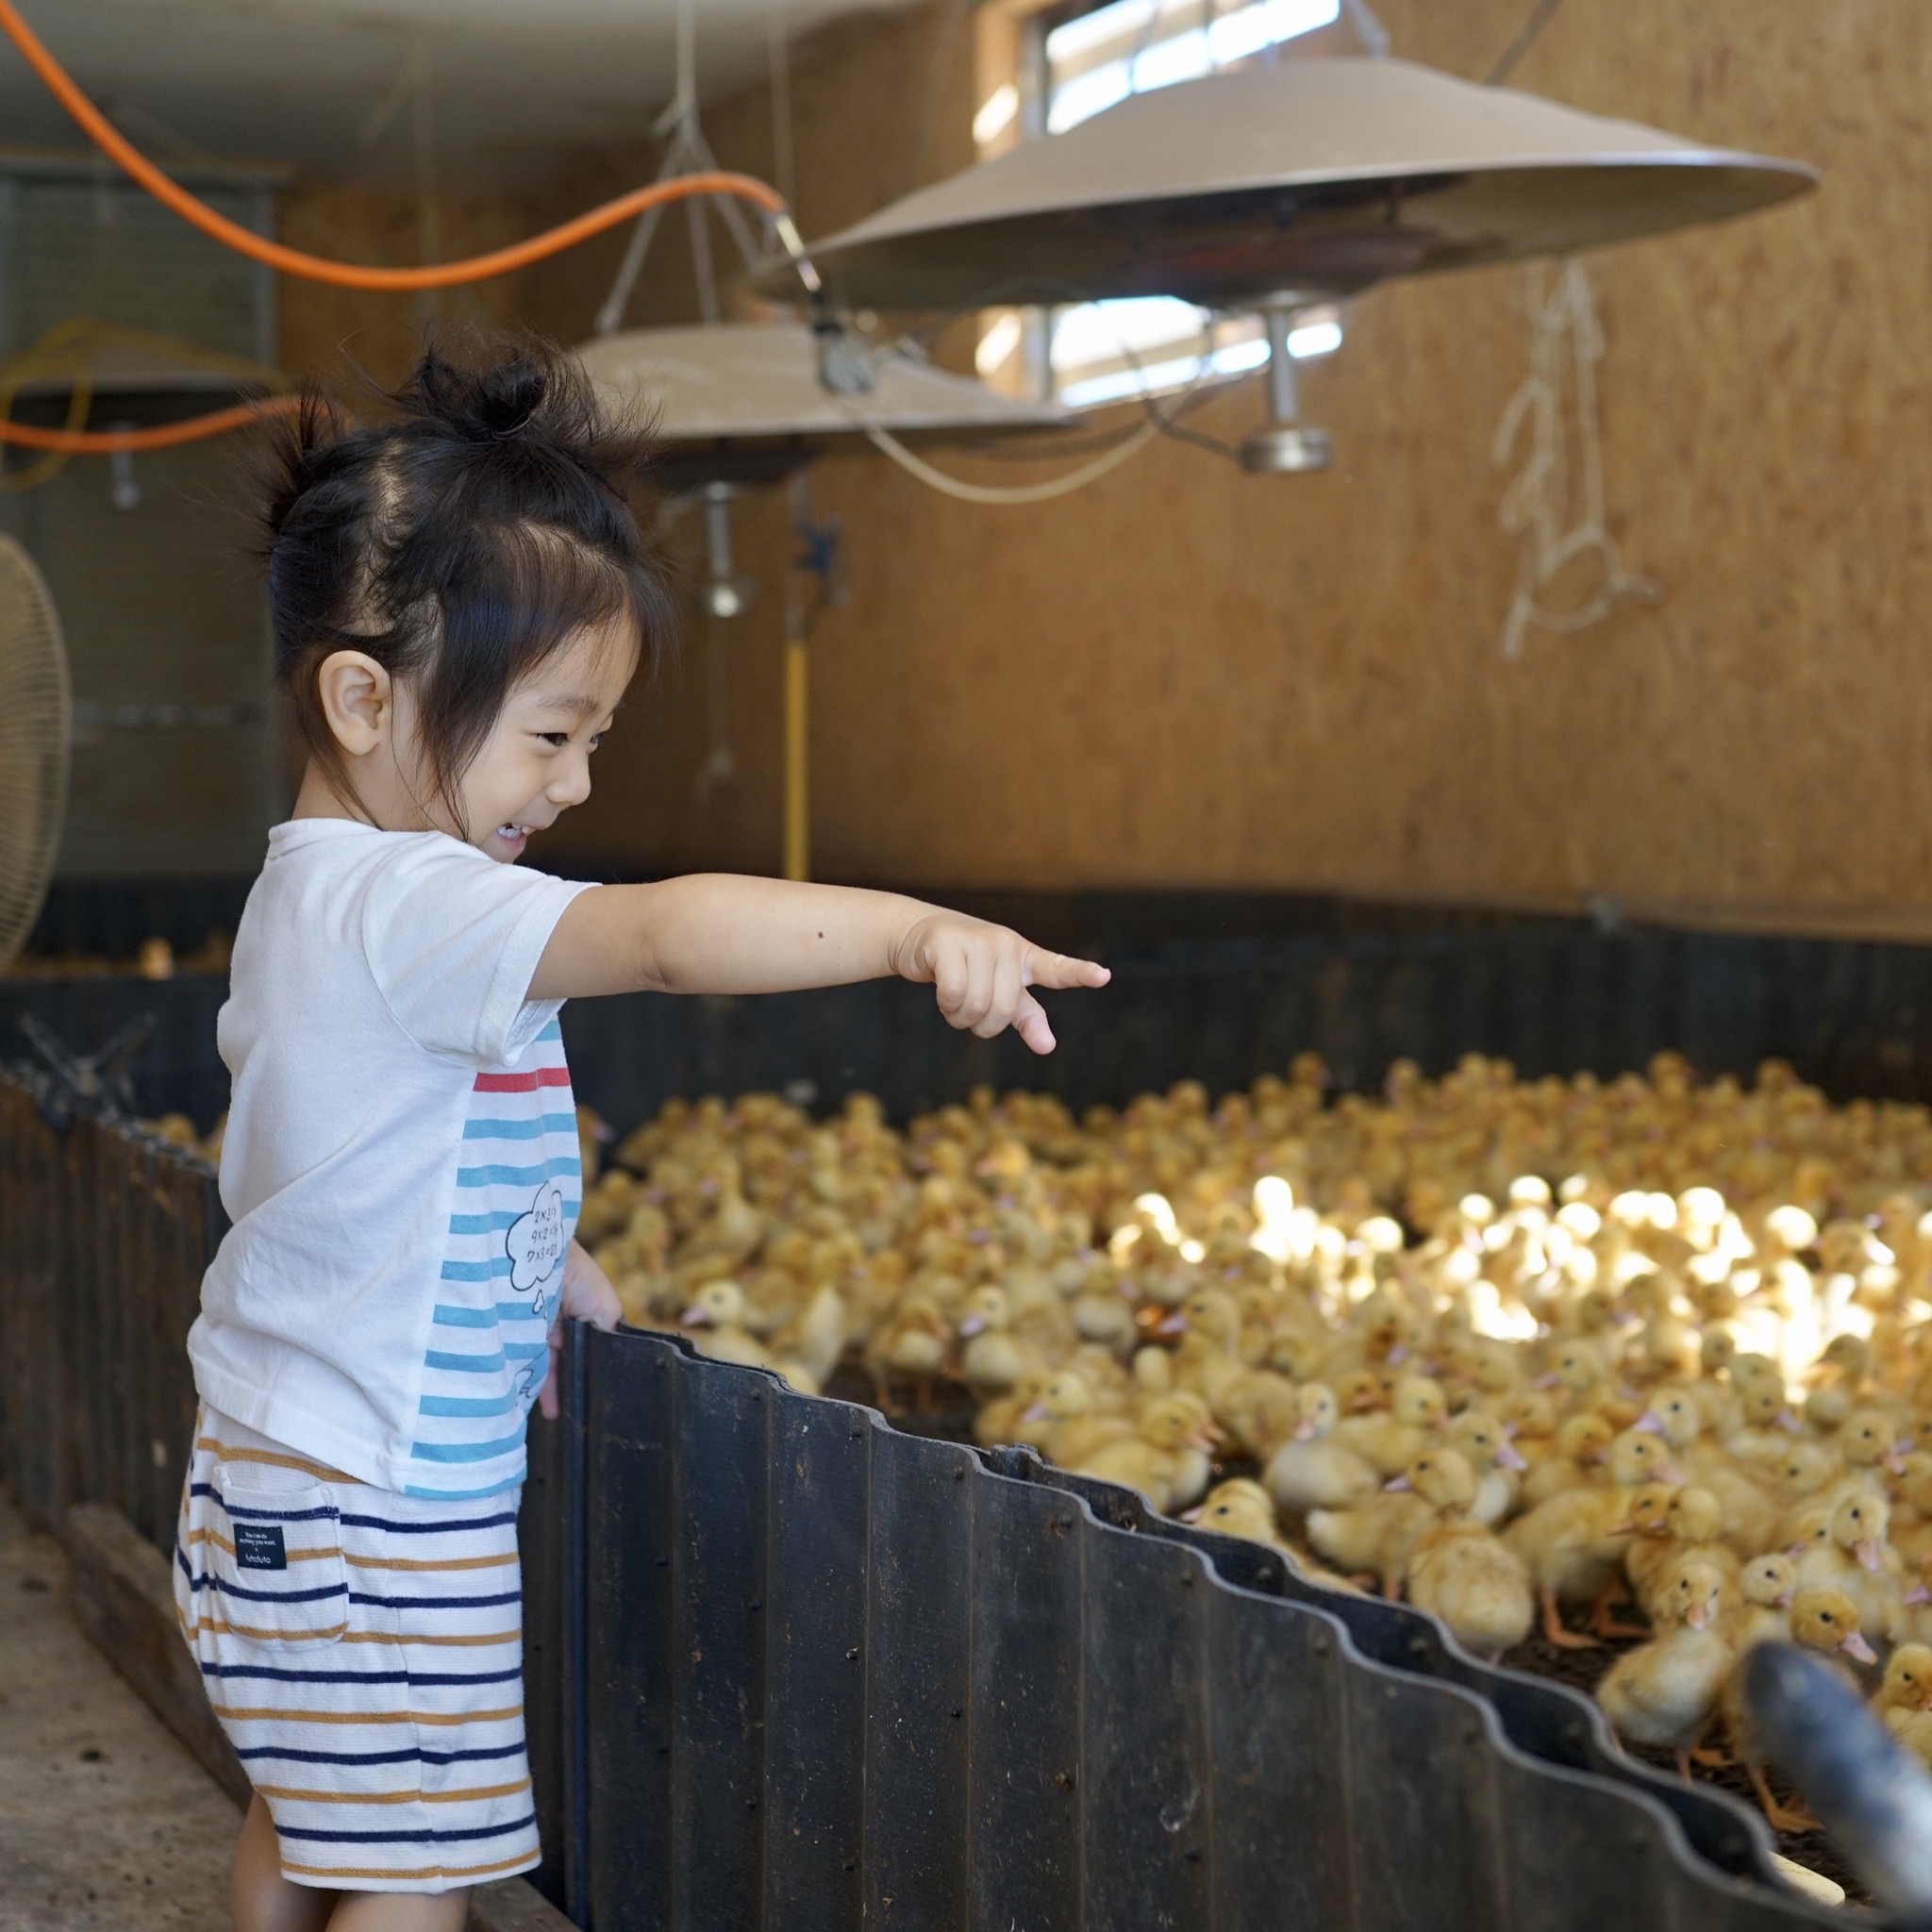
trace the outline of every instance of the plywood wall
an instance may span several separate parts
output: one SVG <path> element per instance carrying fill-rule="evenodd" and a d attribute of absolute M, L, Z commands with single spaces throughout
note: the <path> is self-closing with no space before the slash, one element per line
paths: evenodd
<path fill-rule="evenodd" d="M 1323 477 L 1253 480 L 1201 449 L 1164 444 L 1080 495 L 1029 510 L 979 510 L 936 497 L 872 456 L 821 466 L 818 494 L 849 531 L 854 598 L 815 638 L 816 861 L 825 875 L 965 886 L 1194 886 L 1329 889 L 1401 897 L 1574 905 L 1592 895 L 1792 924 L 1932 916 L 1932 265 L 1921 184 L 1932 163 L 1932 12 L 1857 0 L 1820 9 L 1741 0 L 1568 0 L 1516 74 L 1516 83 L 1578 106 L 1819 163 L 1826 185 L 1811 201 L 1743 224 L 1608 251 L 1591 262 L 1608 339 L 1600 381 L 1611 525 L 1628 559 L 1665 591 L 1577 639 L 1536 638 L 1517 663 L 1498 651 L 1517 546 L 1498 531 L 1491 431 L 1527 365 L 1521 271 L 1498 270 L 1378 291 L 1355 308 L 1344 351 L 1307 376 L 1307 413 L 1335 435 L 1337 466 Z M 737 788 L 699 799 L 702 637 L 682 677 L 635 708 L 573 833 L 573 855 L 615 868 L 776 861 L 780 506 L 768 500 L 740 514 L 741 542 L 767 594 L 728 642 Z M 852 23 L 814 43 L 794 75 L 799 203 L 820 234 L 968 156 L 970 35 L 934 58 L 949 8 Z M 1384 0 L 1396 51 L 1469 77 L 1484 73 L 1522 23 L 1529 0 Z M 585 333 L 608 279 L 615 244 L 528 279 L 523 312 L 565 340 Z M 771 171 L 770 100 L 758 89 L 707 115 L 722 160 Z M 669 228 L 638 319 L 689 315 L 689 282 Z M 649 158 L 633 152 L 566 185 L 566 206 L 639 176 Z M 1253 384 L 1203 413 L 1204 428 L 1237 437 L 1261 413 Z M 932 75 L 940 75 L 924 158 L 913 153 Z"/>

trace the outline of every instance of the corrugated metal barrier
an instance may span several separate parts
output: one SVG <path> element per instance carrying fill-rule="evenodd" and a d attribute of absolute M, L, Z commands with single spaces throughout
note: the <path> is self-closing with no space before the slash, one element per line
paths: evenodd
<path fill-rule="evenodd" d="M 31 1092 L 0 1075 L 0 1446 L 17 1499 L 35 1526 L 53 1529 L 75 1502 L 96 1502 L 118 1507 L 153 1541 L 171 1548 L 196 1402 L 184 1344 L 198 1306 L 202 1274 L 225 1224 L 210 1168 L 139 1130 L 76 1115 L 58 1130 L 43 1118 Z"/>
<path fill-rule="evenodd" d="M 1414 1610 L 1310 1586 L 1273 1553 L 1146 1516 L 1128 1492 L 1047 1470 L 1024 1452 L 980 1453 L 896 1432 L 867 1408 L 795 1395 L 768 1375 L 703 1361 L 674 1339 L 574 1333 L 566 1362 L 566 1420 L 537 1431 L 522 1535 L 535 1598 L 527 1657 L 547 1885 L 575 1919 L 602 1932 L 829 1932 L 860 1925 L 981 1932 L 1484 1928 L 1544 1932 L 1730 1932 L 1831 1921 L 1773 1878 L 1763 1826 L 1735 1802 L 1622 1757 L 1594 1706 L 1563 1688 L 1477 1665 Z"/>
<path fill-rule="evenodd" d="M 1225 1091 L 1312 1047 L 1325 1057 L 1343 1089 L 1374 1088 L 1398 1056 L 1439 1074 L 1470 1050 L 1508 1057 L 1525 1077 L 1587 1070 L 1610 1077 L 1668 1048 L 1683 1051 L 1703 1073 L 1749 1075 L 1766 1056 L 1780 1055 L 1834 1096 L 1932 1100 L 1932 948 L 1644 930 L 1607 935 L 1576 925 L 1525 929 L 1203 941 L 1109 948 L 1116 981 L 1105 993 L 1048 996 L 1060 1049 L 1041 1060 L 1011 1038 L 981 1042 L 936 1022 L 929 990 L 892 982 L 760 998 L 636 996 L 573 1002 L 562 1020 L 578 1096 L 622 1128 L 648 1116 L 669 1096 L 800 1087 L 826 1108 L 859 1087 L 877 1094 L 897 1119 L 962 1096 L 975 1082 L 1052 1090 L 1072 1104 L 1121 1100 L 1188 1075 Z M 214 1022 L 225 981 L 190 975 L 170 981 L 0 979 L 0 1062 L 27 1051 L 13 1020 L 33 1011 L 78 1051 L 90 1051 L 143 1010 L 158 1016 L 154 1040 L 134 1068 L 142 1106 L 153 1113 L 179 1108 L 206 1129 L 225 1104 L 227 1080 L 215 1051 Z"/>

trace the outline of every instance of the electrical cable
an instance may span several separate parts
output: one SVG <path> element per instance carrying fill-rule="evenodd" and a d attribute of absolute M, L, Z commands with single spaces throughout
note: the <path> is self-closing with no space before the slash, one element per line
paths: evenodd
<path fill-rule="evenodd" d="M 378 291 L 419 291 L 463 285 L 514 271 L 565 250 L 657 207 L 696 195 L 729 195 L 752 202 L 772 217 L 779 239 L 800 267 L 801 277 L 814 293 L 817 285 L 785 203 L 775 190 L 747 175 L 718 170 L 650 183 L 521 242 L 468 258 L 410 268 L 387 268 L 337 262 L 279 244 L 224 216 L 178 184 L 125 140 L 73 80 L 8 0 L 0 0 L 0 29 L 92 143 L 158 202 L 215 241 L 248 258 L 291 275 L 338 287 Z M 51 430 L 0 421 L 0 442 L 78 455 L 164 448 L 225 432 L 293 405 L 279 401 L 273 405 L 249 404 L 168 425 L 131 431 Z"/>

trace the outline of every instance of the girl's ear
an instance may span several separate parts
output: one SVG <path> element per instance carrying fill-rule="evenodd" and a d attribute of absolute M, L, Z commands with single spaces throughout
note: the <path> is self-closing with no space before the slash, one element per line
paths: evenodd
<path fill-rule="evenodd" d="M 341 650 L 325 658 L 316 674 L 317 696 L 330 730 L 345 756 L 353 758 L 364 757 L 378 746 L 393 723 L 393 694 L 391 675 L 375 658 L 358 651 Z"/>

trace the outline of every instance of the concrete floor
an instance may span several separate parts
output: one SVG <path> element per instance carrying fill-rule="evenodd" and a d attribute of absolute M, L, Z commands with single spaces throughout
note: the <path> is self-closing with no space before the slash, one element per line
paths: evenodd
<path fill-rule="evenodd" d="M 226 1875 L 240 1819 L 228 1800 L 74 1624 L 66 1609 L 66 1564 L 57 1541 L 29 1532 L 10 1503 L 0 1494 L 0 1932 L 227 1932 Z"/>

